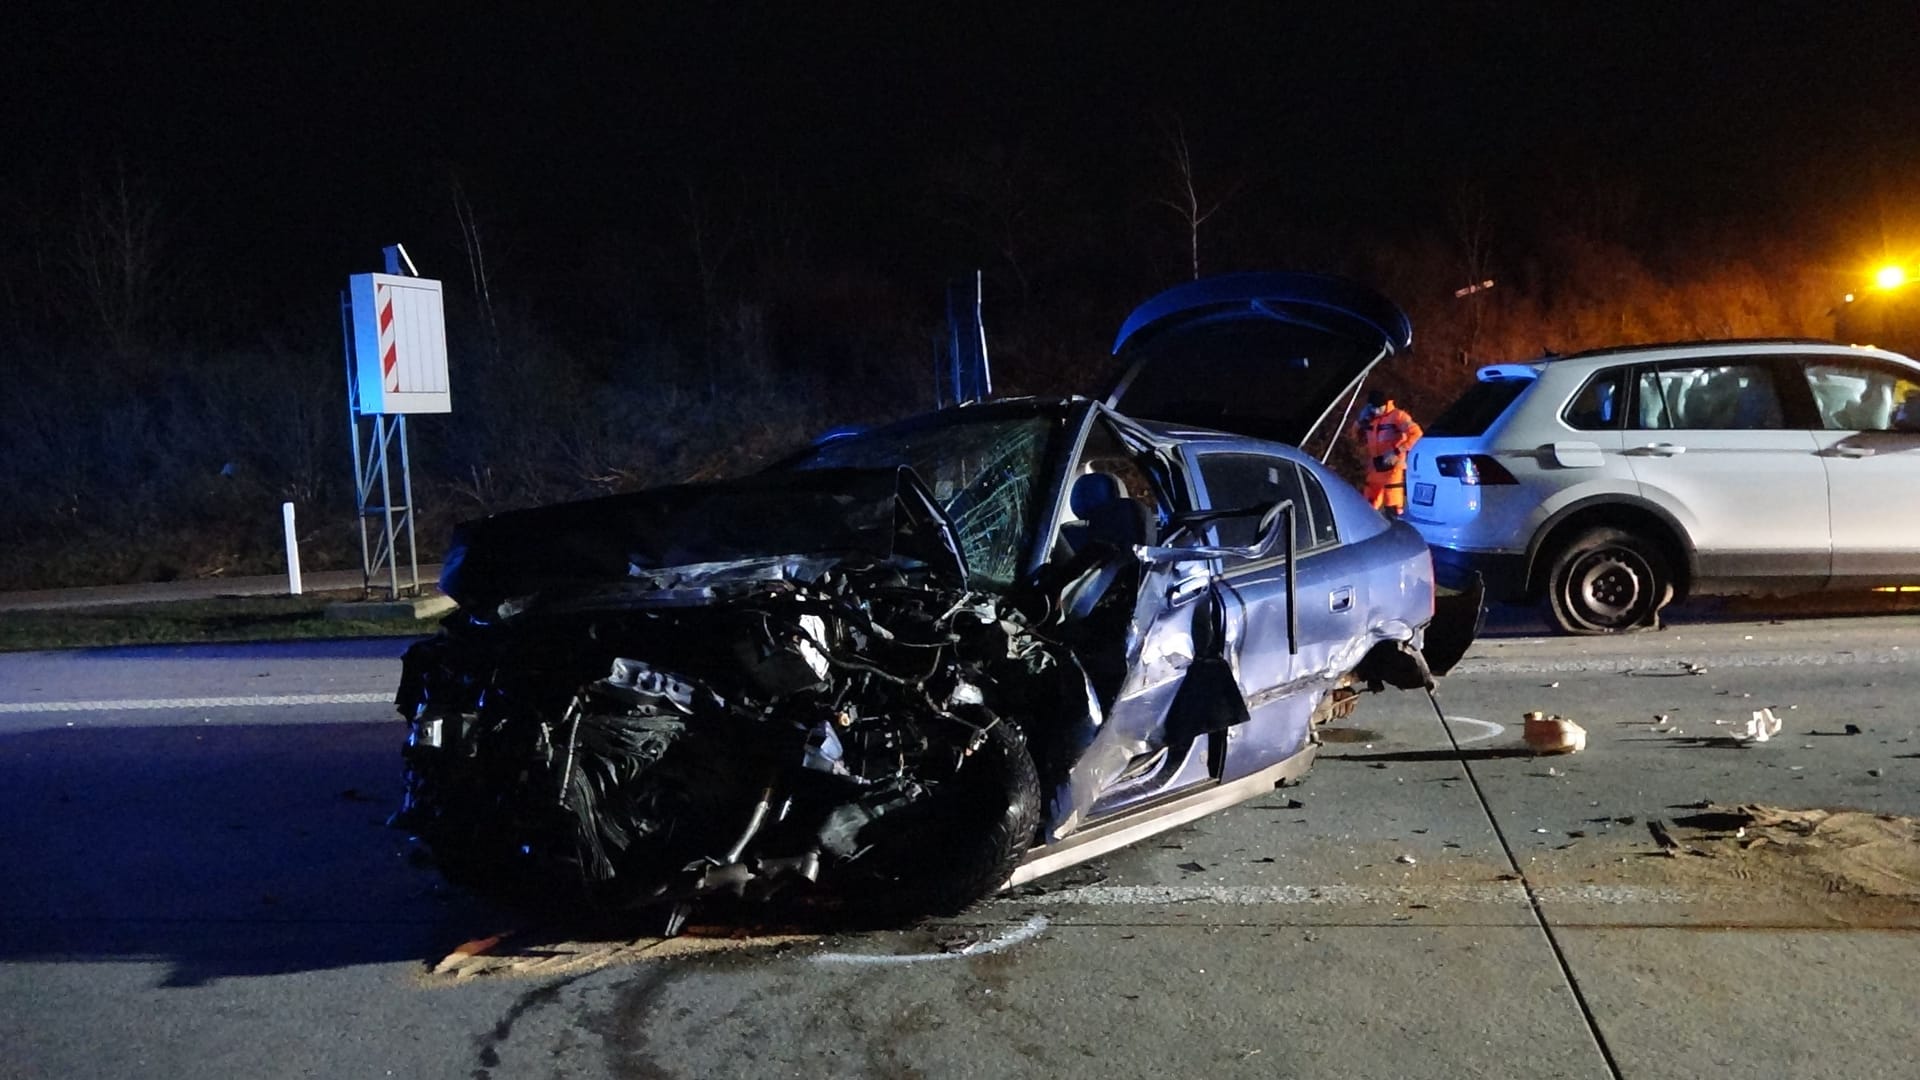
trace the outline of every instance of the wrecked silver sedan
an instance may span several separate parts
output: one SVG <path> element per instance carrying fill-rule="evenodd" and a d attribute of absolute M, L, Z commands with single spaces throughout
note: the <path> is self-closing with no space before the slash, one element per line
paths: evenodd
<path fill-rule="evenodd" d="M 1021 399 L 952 408 L 877 430 L 825 440 L 763 474 L 499 515 L 461 527 L 442 584 L 461 606 L 439 635 L 409 650 L 397 703 L 408 722 L 406 804 L 398 820 L 425 840 L 448 877 L 496 892 L 567 892 L 600 906 L 657 910 L 672 932 L 701 897 L 799 893 L 886 917 L 955 911 L 998 890 L 1095 856 L 1301 777 L 1317 750 L 1315 731 L 1371 689 L 1425 687 L 1466 648 L 1478 609 L 1473 597 L 1439 620 L 1427 546 L 1294 446 L 1349 398 L 1373 363 L 1406 344 L 1406 322 L 1389 303 L 1348 284 L 1300 275 L 1241 275 L 1183 285 L 1137 310 L 1114 350 L 1131 367 L 1111 398 Z M 1194 392 L 1256 368 L 1265 403 Z"/>

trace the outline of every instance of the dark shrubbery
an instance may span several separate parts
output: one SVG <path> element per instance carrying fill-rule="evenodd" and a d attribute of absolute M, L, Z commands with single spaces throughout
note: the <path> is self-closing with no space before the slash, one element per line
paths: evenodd
<path fill-rule="evenodd" d="M 359 559 L 343 366 L 337 344 L 290 352 L 152 353 L 134 359 L 72 348 L 22 364 L 0 406 L 6 453 L 0 456 L 0 590 L 274 572 L 284 565 L 279 504 L 294 501 L 306 568 L 352 567 Z M 589 357 L 555 342 L 525 322 L 507 320 L 497 338 L 453 322 L 453 414 L 409 419 L 422 560 L 436 559 L 452 524 L 467 517 L 552 500 L 578 498 L 751 468 L 836 423 L 884 419 L 927 405 L 931 329 L 894 327 L 860 343 L 873 359 L 841 381 L 830 373 L 780 369 L 757 309 L 743 302 L 722 320 L 711 363 L 699 363 L 667 340 Z"/>
<path fill-rule="evenodd" d="M 454 413 L 410 421 L 422 559 L 437 558 L 452 522 L 497 510 L 751 469 L 830 426 L 880 421 L 926 407 L 944 325 L 942 274 L 922 268 L 860 269 L 852 257 L 808 253 L 806 231 L 742 216 L 718 250 L 696 245 L 696 256 L 603 254 L 564 321 L 574 333 L 523 313 L 528 294 L 446 272 Z M 268 339 L 242 297 L 220 323 L 190 315 L 212 303 L 89 305 L 73 298 L 102 281 L 192 296 L 186 275 L 144 228 L 151 218 L 123 187 L 94 225 L 149 244 L 111 274 L 48 279 L 62 288 L 28 289 L 52 234 L 18 229 L 14 248 L 0 247 L 0 360 L 7 386 L 0 408 L 0 590 L 270 572 L 281 568 L 280 502 L 295 502 L 308 568 L 353 567 L 359 558 L 340 347 L 326 294 L 314 299 L 302 344 L 241 348 L 192 340 L 187 325 L 229 342 Z M 1416 347 L 1374 376 L 1419 418 L 1432 417 L 1484 363 L 1614 344 L 1699 337 L 1828 334 L 1834 282 L 1808 270 L 1814 259 L 1734 244 L 1697 245 L 1683 258 L 1659 258 L 1606 239 L 1605 227 L 1536 226 L 1526 245 L 1491 252 L 1483 218 L 1467 214 L 1430 234 L 1386 242 L 1237 227 L 1258 220 L 1249 194 L 1210 228 L 1208 272 L 1250 268 L 1326 269 L 1373 283 L 1409 309 Z M 1142 225 L 1100 232 L 1096 208 L 1074 202 L 1070 186 L 1039 187 L 1044 198 L 998 209 L 974 229 L 961 212 L 923 243 L 955 255 L 939 264 L 987 266 L 987 324 L 1000 393 L 1092 391 L 1115 375 L 1106 351 L 1125 311 L 1156 289 L 1189 272 L 1190 234 L 1171 239 Z M 1460 285 L 1490 276 L 1494 289 L 1456 298 Z"/>

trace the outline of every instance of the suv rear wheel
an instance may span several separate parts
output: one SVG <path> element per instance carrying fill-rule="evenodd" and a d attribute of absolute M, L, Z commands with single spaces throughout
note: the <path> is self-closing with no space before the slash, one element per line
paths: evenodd
<path fill-rule="evenodd" d="M 1554 555 L 1548 574 L 1547 605 L 1552 619 L 1564 632 L 1580 634 L 1600 634 L 1655 627 L 1659 610 L 1671 598 L 1673 578 L 1666 555 L 1658 545 L 1626 531 L 1611 527 L 1594 527 L 1577 534 Z"/>

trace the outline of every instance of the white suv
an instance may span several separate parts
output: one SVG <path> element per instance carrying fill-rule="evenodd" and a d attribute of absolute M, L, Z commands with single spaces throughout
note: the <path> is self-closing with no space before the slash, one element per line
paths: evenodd
<path fill-rule="evenodd" d="M 1492 597 L 1510 601 L 1544 598 L 1555 622 L 1567 632 L 1600 633 L 1656 626 L 1659 608 L 1679 595 L 1869 587 L 1920 582 L 1920 364 L 1893 352 L 1807 340 L 1710 341 L 1614 349 L 1481 368 L 1476 384 L 1429 426 L 1409 457 L 1407 519 L 1427 538 L 1443 581 L 1482 573 Z"/>

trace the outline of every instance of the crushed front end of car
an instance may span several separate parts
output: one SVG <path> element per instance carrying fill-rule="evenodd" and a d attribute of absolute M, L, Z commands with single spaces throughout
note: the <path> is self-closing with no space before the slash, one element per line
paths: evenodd
<path fill-rule="evenodd" d="M 673 930 L 695 898 L 723 893 L 759 899 L 796 886 L 854 907 L 899 914 L 958 910 L 1002 885 L 1035 836 L 1042 812 L 1041 784 L 1014 715 L 1030 715 L 1035 699 L 1085 685 L 1072 658 L 1028 631 L 1024 616 L 1001 596 L 972 590 L 950 528 L 912 471 L 820 470 L 674 488 L 496 516 L 462 527 L 442 585 L 462 606 L 438 635 L 409 649 L 396 704 L 407 721 L 405 802 L 395 821 L 424 840 L 448 879 L 491 894 L 547 901 L 569 896 L 599 908 L 660 908 Z"/>

